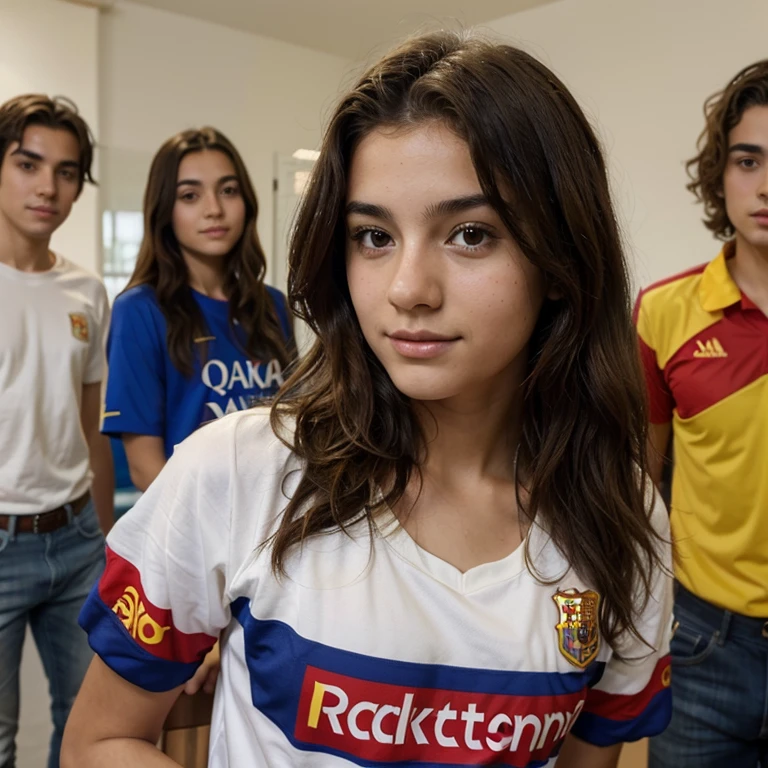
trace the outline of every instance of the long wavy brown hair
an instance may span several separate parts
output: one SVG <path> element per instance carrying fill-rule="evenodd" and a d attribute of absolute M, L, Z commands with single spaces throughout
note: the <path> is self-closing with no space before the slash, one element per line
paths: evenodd
<path fill-rule="evenodd" d="M 412 39 L 371 68 L 341 101 L 331 119 L 295 228 L 290 251 L 289 298 L 318 337 L 271 410 L 273 426 L 303 461 L 303 472 L 270 546 L 275 573 L 284 573 L 288 551 L 308 536 L 344 528 L 364 512 L 369 518 L 400 501 L 425 452 L 424 436 L 408 398 L 399 392 L 363 338 L 350 298 L 345 273 L 345 201 L 351 157 L 362 138 L 378 127 L 406 127 L 441 120 L 467 142 L 482 190 L 527 258 L 540 268 L 559 300 L 546 300 L 530 343 L 518 463 L 527 498 L 523 514 L 543 522 L 568 562 L 601 593 L 602 634 L 614 647 L 624 629 L 637 635 L 638 596 L 648 595 L 653 572 L 660 564 L 659 541 L 651 525 L 645 466 L 646 402 L 631 319 L 627 271 L 599 142 L 576 101 L 551 71 L 523 51 L 466 34 L 440 32 Z"/>
<path fill-rule="evenodd" d="M 768 106 L 768 58 L 755 63 L 741 70 L 722 91 L 718 91 L 706 100 L 704 105 L 705 127 L 697 142 L 698 154 L 686 163 L 686 169 L 691 180 L 687 187 L 704 206 L 706 227 L 722 240 L 730 239 L 736 233 L 728 217 L 723 192 L 723 176 L 728 158 L 728 139 L 730 132 L 740 121 L 745 110 L 753 106 Z"/>
<path fill-rule="evenodd" d="M 170 358 L 175 367 L 189 377 L 194 372 L 195 338 L 208 336 L 203 315 L 194 299 L 189 283 L 189 273 L 172 226 L 172 214 L 175 203 L 179 164 L 187 154 L 206 150 L 223 152 L 232 161 L 245 203 L 245 224 L 243 234 L 227 257 L 223 291 L 228 298 L 230 326 L 237 322 L 246 334 L 244 353 L 253 358 L 277 358 L 284 367 L 289 361 L 289 353 L 274 305 L 264 285 L 266 258 L 257 233 L 258 202 L 250 177 L 237 150 L 223 134 L 211 127 L 188 130 L 175 135 L 164 143 L 153 159 L 144 198 L 144 233 L 134 271 L 125 290 L 140 285 L 152 285 L 167 324 L 167 346 Z"/>

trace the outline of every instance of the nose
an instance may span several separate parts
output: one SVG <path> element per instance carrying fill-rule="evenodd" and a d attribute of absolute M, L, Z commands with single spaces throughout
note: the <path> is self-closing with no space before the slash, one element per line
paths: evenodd
<path fill-rule="evenodd" d="M 403 245 L 393 260 L 393 271 L 388 291 L 388 300 L 396 308 L 409 311 L 419 308 L 436 309 L 442 305 L 443 293 L 441 273 L 442 267 L 439 256 L 427 246 L 418 242 L 411 242 Z"/>
<path fill-rule="evenodd" d="M 223 210 L 219 196 L 214 190 L 205 196 L 205 203 L 204 214 L 206 218 L 221 218 L 223 214 Z"/>
<path fill-rule="evenodd" d="M 37 175 L 37 186 L 36 193 L 38 197 L 49 199 L 54 199 L 57 194 L 56 175 L 54 170 L 50 168 L 43 168 Z"/>
<path fill-rule="evenodd" d="M 764 167 L 760 180 L 760 185 L 758 189 L 758 194 L 764 201 L 768 201 L 768 167 Z"/>

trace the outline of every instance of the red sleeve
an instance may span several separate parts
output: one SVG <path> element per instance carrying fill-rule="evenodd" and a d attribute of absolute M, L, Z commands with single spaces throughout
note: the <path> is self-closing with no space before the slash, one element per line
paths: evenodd
<path fill-rule="evenodd" d="M 647 323 L 642 322 L 641 318 L 643 293 L 641 292 L 636 302 L 633 314 L 633 320 L 638 330 L 638 342 L 641 362 L 644 374 L 649 403 L 650 423 L 659 424 L 670 422 L 673 416 L 674 398 L 665 378 L 663 371 L 658 365 L 656 352 L 652 346 L 647 332 L 643 333 Z"/>

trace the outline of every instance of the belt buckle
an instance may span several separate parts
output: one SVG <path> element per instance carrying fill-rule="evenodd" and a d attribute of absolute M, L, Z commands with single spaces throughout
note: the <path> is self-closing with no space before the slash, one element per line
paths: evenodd
<path fill-rule="evenodd" d="M 38 527 L 40 516 L 41 518 L 41 513 L 38 513 L 34 515 L 33 519 L 32 528 L 32 532 L 35 534 L 39 534 L 39 530 Z"/>

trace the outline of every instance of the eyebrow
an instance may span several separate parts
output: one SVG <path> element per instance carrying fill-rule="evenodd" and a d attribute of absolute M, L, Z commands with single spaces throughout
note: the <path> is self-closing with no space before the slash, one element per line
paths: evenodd
<path fill-rule="evenodd" d="M 41 155 L 30 150 L 20 147 L 11 153 L 12 156 L 21 155 L 37 162 L 44 162 L 45 158 Z M 57 164 L 61 167 L 66 167 L 78 169 L 80 165 L 79 161 L 69 160 L 65 160 Z"/>
<path fill-rule="evenodd" d="M 424 218 L 428 220 L 443 216 L 452 215 L 476 208 L 490 205 L 484 194 L 477 194 L 445 200 L 429 206 L 425 212 Z M 357 214 L 390 221 L 394 219 L 392 211 L 386 207 L 358 201 L 351 201 L 346 207 L 346 216 Z"/>
<path fill-rule="evenodd" d="M 728 151 L 729 153 L 738 152 L 744 152 L 752 154 L 763 155 L 765 154 L 765 150 L 760 145 L 744 143 L 738 143 L 731 146 Z"/>
<path fill-rule="evenodd" d="M 177 188 L 184 185 L 198 186 L 202 186 L 202 182 L 197 179 L 185 179 L 177 182 Z M 235 175 L 227 175 L 217 180 L 216 184 L 219 185 L 233 181 L 239 182 L 239 178 Z"/>

